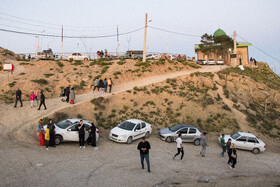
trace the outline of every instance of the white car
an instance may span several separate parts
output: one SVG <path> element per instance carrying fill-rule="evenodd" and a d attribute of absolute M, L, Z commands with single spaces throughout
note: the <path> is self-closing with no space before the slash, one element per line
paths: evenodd
<path fill-rule="evenodd" d="M 208 62 L 209 65 L 215 65 L 215 60 L 213 59 L 209 59 Z"/>
<path fill-rule="evenodd" d="M 80 121 L 81 119 L 74 118 L 76 119 L 68 119 L 58 122 L 60 123 L 55 124 L 55 141 L 56 145 L 60 144 L 61 142 L 68 141 L 72 141 L 77 142 L 79 141 L 79 137 L 78 126 L 80 123 Z M 88 132 L 90 125 L 91 122 L 86 120 L 83 120 L 83 122 L 85 126 L 86 130 L 85 139 L 86 141 L 89 135 L 89 132 Z M 99 131 L 100 130 L 96 129 L 96 141 L 98 141 L 99 137 Z M 44 130 L 46 130 L 47 126 L 46 124 L 44 127 Z"/>
<path fill-rule="evenodd" d="M 144 137 L 148 138 L 149 136 L 152 132 L 151 124 L 148 123 L 138 119 L 130 119 L 123 122 L 117 126 L 115 127 L 110 131 L 109 138 L 114 141 L 119 142 L 125 143 L 125 142 L 129 144 L 134 140 Z"/>
<path fill-rule="evenodd" d="M 254 154 L 258 154 L 260 152 L 264 152 L 265 150 L 265 143 L 261 140 L 251 133 L 241 132 L 239 132 L 232 135 L 224 135 L 226 136 L 224 138 L 226 143 L 230 137 L 231 138 L 231 142 L 234 144 L 235 148 L 239 149 L 243 149 L 252 151 Z M 221 135 L 218 140 L 220 144 L 220 141 Z"/>
<path fill-rule="evenodd" d="M 218 59 L 216 63 L 218 65 L 224 65 L 224 60 L 220 59 Z"/>
<path fill-rule="evenodd" d="M 67 59 L 65 60 L 88 60 L 91 59 L 87 56 L 83 55 L 79 53 L 73 53 L 65 58 Z"/>

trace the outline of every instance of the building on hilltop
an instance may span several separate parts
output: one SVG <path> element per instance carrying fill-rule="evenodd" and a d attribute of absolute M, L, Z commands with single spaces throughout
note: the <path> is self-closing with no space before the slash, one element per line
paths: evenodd
<path fill-rule="evenodd" d="M 225 64 L 230 65 L 234 65 L 234 58 L 230 58 L 234 56 L 235 56 L 234 54 L 233 56 L 230 54 L 233 54 L 233 49 L 229 49 L 228 53 L 225 55 L 222 54 L 218 52 L 216 53 L 204 54 L 200 49 L 200 48 L 199 44 L 195 44 L 195 52 L 197 55 L 197 60 L 203 60 L 214 59 L 216 63 L 218 61 L 216 60 L 223 59 Z M 249 56 L 248 47 L 252 45 L 251 44 L 246 42 L 237 42 L 237 51 L 236 56 L 237 60 L 237 65 L 240 65 L 240 63 L 245 66 L 249 64 Z M 225 35 L 227 34 L 221 29 L 219 29 L 215 31 L 213 35 L 213 38 Z"/>

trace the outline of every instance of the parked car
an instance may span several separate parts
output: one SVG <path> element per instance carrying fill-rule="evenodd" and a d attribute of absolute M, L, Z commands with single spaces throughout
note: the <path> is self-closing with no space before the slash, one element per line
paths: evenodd
<path fill-rule="evenodd" d="M 215 60 L 213 59 L 209 59 L 208 62 L 209 65 L 215 65 Z"/>
<path fill-rule="evenodd" d="M 171 142 L 175 141 L 178 136 L 178 134 L 182 133 L 182 142 L 193 142 L 196 146 L 200 145 L 200 138 L 202 133 L 200 131 L 197 127 L 190 125 L 183 124 L 179 124 L 172 127 L 170 127 L 164 128 L 160 130 L 159 135 L 160 139 L 161 139 L 170 143 Z"/>
<path fill-rule="evenodd" d="M 260 152 L 264 152 L 265 150 L 265 143 L 259 139 L 254 135 L 251 133 L 242 132 L 238 132 L 232 135 L 224 135 L 226 136 L 224 138 L 226 143 L 230 137 L 232 141 L 232 143 L 234 143 L 235 148 L 239 149 L 243 149 L 252 151 L 254 154 L 258 154 Z M 218 140 L 219 140 L 219 144 L 220 142 L 221 135 Z"/>
<path fill-rule="evenodd" d="M 56 128 L 55 129 L 55 141 L 56 145 L 57 145 L 63 142 L 70 141 L 78 142 L 79 141 L 79 137 L 78 126 L 80 124 L 80 120 L 82 119 L 73 118 L 75 119 L 68 119 L 58 122 L 60 123 L 54 124 Z M 86 130 L 85 139 L 86 141 L 89 135 L 89 132 L 88 132 L 90 125 L 91 122 L 86 120 L 83 120 Z M 96 127 L 96 141 L 98 141 L 99 137 L 99 131 Z M 46 124 L 44 127 L 44 130 L 46 130 L 47 126 Z"/>
<path fill-rule="evenodd" d="M 118 142 L 122 142 L 130 144 L 134 140 L 144 137 L 148 138 L 149 136 L 152 132 L 151 124 L 148 123 L 138 119 L 130 119 L 123 122 L 117 126 L 115 127 L 110 131 L 109 138 L 114 141 Z"/>
<path fill-rule="evenodd" d="M 79 53 L 73 53 L 65 58 L 67 59 L 65 60 L 71 60 L 69 61 L 74 60 L 87 60 L 91 59 L 87 56 L 83 55 Z"/>
<path fill-rule="evenodd" d="M 218 65 L 224 65 L 224 60 L 222 59 L 218 59 L 216 63 Z"/>
<path fill-rule="evenodd" d="M 200 59 L 196 61 L 197 64 L 202 65 L 203 64 L 203 60 Z"/>
<path fill-rule="evenodd" d="M 43 52 L 38 52 L 36 58 L 38 60 L 51 60 L 55 59 L 56 56 L 54 55 L 51 48 L 50 48 L 46 50 L 41 51 Z"/>

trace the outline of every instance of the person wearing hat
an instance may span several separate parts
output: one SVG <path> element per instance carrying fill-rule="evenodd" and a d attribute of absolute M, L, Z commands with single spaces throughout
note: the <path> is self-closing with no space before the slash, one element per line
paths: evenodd
<path fill-rule="evenodd" d="M 200 154 L 203 158 L 204 156 L 205 158 L 206 146 L 208 146 L 206 135 L 208 133 L 204 132 L 201 136 L 200 143 L 202 145 L 202 149 L 200 153 Z"/>
<path fill-rule="evenodd" d="M 141 141 L 139 143 L 137 147 L 137 148 L 140 152 L 140 156 L 141 160 L 142 169 L 144 169 L 144 159 L 146 159 L 147 166 L 148 168 L 148 172 L 152 172 L 150 170 L 149 153 L 149 149 L 151 148 L 149 142 L 145 140 L 145 137 L 143 137 Z"/>

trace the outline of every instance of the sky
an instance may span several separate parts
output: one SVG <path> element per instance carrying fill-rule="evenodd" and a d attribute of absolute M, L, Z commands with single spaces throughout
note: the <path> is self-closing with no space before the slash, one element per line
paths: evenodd
<path fill-rule="evenodd" d="M 245 40 L 253 44 L 249 49 L 249 57 L 253 57 L 258 61 L 268 62 L 271 68 L 278 74 L 280 74 L 280 10 L 280 0 L 274 0 L 171 0 L 104 0 L 100 1 L 92 0 L 46 0 L 42 1 L 34 0 L 0 0 L 0 29 L 4 29 L 18 31 L 34 33 L 61 35 L 61 25 L 63 25 L 64 32 L 64 36 L 89 36 L 116 35 L 118 25 L 119 34 L 121 34 L 139 29 L 144 27 L 145 13 L 148 12 L 148 26 L 191 35 L 182 35 L 156 30 L 148 27 L 147 34 L 147 52 L 164 52 L 185 54 L 189 56 L 195 56 L 194 45 L 200 42 L 200 37 L 205 33 L 212 34 L 219 28 L 223 29 L 228 35 L 232 36 L 235 29 L 237 33 L 237 41 L 241 42 Z M 0 31 L 0 46 L 18 53 L 34 53 L 39 42 L 40 50 L 52 48 L 54 52 L 61 53 L 61 38 L 31 36 Z M 117 38 L 114 36 L 109 38 L 78 39 L 64 38 L 63 48 L 64 52 L 93 52 L 106 49 L 111 52 L 116 52 L 117 46 Z M 129 49 L 138 50 L 143 50 L 144 29 L 128 34 L 119 36 L 119 51 L 124 52 Z M 265 52 L 267 54 L 262 53 L 259 49 Z"/>

